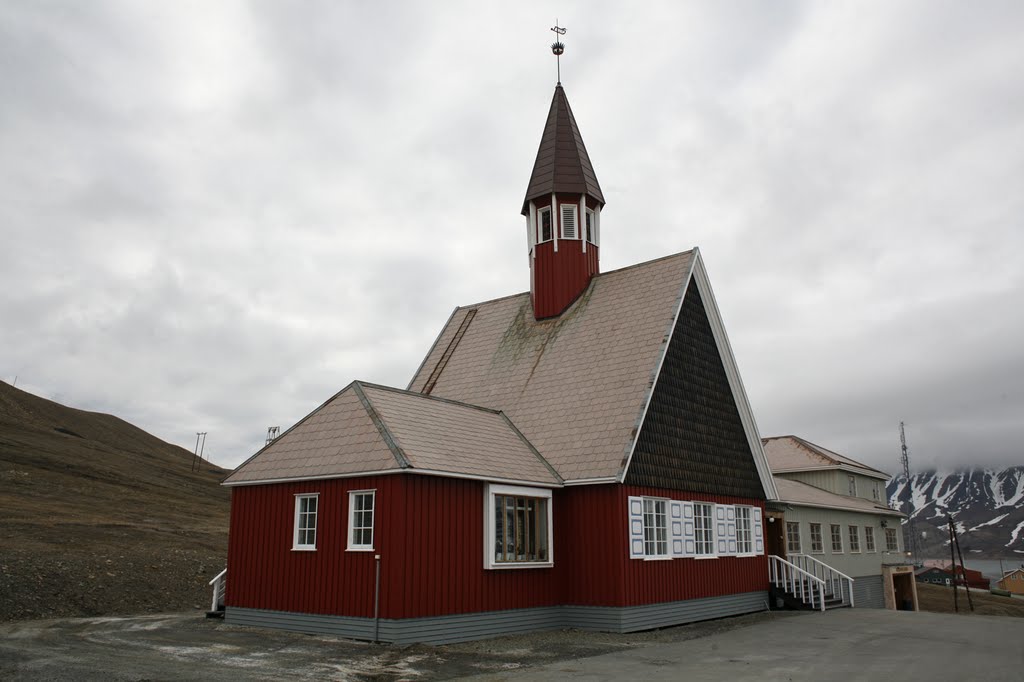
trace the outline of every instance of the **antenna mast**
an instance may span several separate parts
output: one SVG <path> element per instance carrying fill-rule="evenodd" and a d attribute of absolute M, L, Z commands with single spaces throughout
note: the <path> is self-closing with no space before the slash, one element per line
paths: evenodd
<path fill-rule="evenodd" d="M 908 449 L 905 434 L 904 422 L 900 421 L 901 459 L 904 478 L 907 485 L 907 497 L 904 505 L 907 518 L 906 527 L 905 548 L 910 554 L 911 561 L 916 564 L 920 559 L 920 551 L 919 538 L 916 528 L 916 522 L 913 515 L 913 494 L 912 483 L 910 475 Z"/>

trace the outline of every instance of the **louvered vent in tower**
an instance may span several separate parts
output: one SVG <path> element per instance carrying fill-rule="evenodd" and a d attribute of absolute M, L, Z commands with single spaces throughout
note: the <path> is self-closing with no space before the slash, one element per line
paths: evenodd
<path fill-rule="evenodd" d="M 561 207 L 561 213 L 562 239 L 577 239 L 576 206 L 572 204 L 563 204 Z"/>

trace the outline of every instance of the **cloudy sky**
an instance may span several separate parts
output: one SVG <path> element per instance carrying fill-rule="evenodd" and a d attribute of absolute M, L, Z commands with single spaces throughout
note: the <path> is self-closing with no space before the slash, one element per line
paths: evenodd
<path fill-rule="evenodd" d="M 21 2 L 0 3 L 0 380 L 72 406 L 115 414 L 191 451 L 197 431 L 207 431 L 206 453 L 218 464 L 233 467 L 262 445 L 268 425 L 288 427 L 354 378 L 404 387 L 454 306 L 526 290 L 529 281 L 520 208 L 556 78 L 549 26 L 568 26 L 562 79 L 608 202 L 601 222 L 603 271 L 701 246 L 762 435 L 794 433 L 894 473 L 899 465 L 898 422 L 907 421 L 913 466 L 1024 463 L 1024 4 L 1017 2 L 675 2 L 638 7 L 628 3 L 154 2 Z"/>

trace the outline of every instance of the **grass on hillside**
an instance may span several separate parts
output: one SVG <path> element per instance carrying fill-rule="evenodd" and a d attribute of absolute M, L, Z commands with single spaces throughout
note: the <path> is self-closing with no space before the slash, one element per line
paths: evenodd
<path fill-rule="evenodd" d="M 974 606 L 974 615 L 986 615 L 1024 617 L 1024 599 L 999 596 L 988 593 L 972 591 L 971 596 Z M 952 587 L 948 587 L 918 582 L 917 586 L 920 611 L 940 613 L 954 613 L 954 599 Z M 971 613 L 964 590 L 958 588 L 959 613 L 966 614 Z"/>

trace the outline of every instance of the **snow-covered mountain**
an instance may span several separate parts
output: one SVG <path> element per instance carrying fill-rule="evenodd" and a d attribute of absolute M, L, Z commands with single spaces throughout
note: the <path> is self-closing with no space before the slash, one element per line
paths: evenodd
<path fill-rule="evenodd" d="M 902 474 L 888 482 L 887 491 L 890 506 L 905 512 L 907 500 L 911 503 L 916 526 L 921 538 L 921 556 L 946 557 L 949 551 L 947 513 L 951 514 L 957 527 L 962 550 L 975 556 L 999 557 L 1024 555 L 1024 466 L 1015 466 L 1003 470 L 977 469 L 947 472 L 935 471 L 912 474 L 909 487 Z"/>

